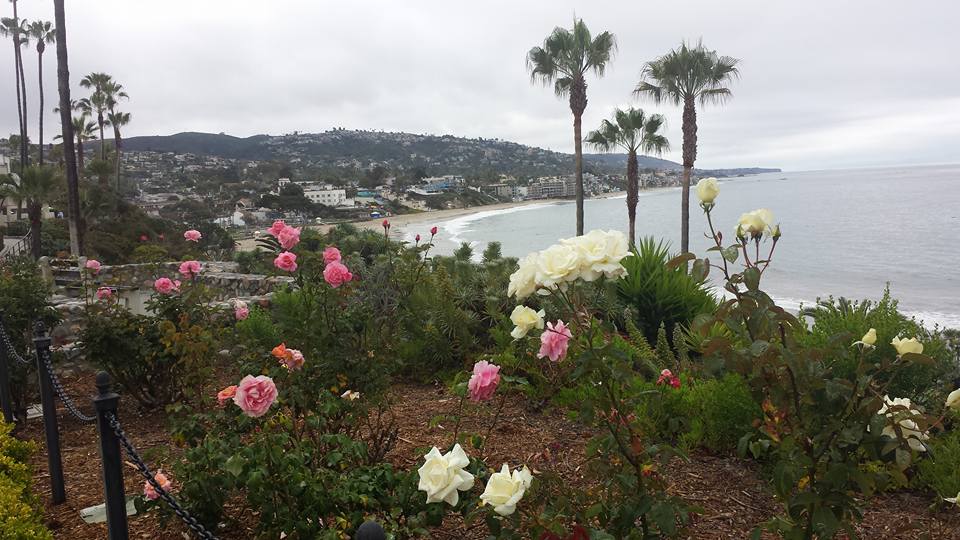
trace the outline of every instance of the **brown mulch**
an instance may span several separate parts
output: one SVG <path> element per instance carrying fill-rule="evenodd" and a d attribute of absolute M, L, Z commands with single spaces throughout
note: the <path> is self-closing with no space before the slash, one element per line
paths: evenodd
<path fill-rule="evenodd" d="M 663 473 L 669 480 L 670 492 L 703 509 L 685 530 L 686 539 L 748 538 L 755 526 L 775 515 L 779 508 L 754 461 L 695 452 L 688 461 L 675 460 Z M 519 396 L 509 396 L 482 456 L 490 466 L 526 464 L 535 471 L 552 470 L 574 486 L 585 485 L 583 451 L 591 432 L 554 410 L 537 411 Z M 44 499 L 46 522 L 57 539 L 84 540 L 107 538 L 106 524 L 85 524 L 79 515 L 81 509 L 104 502 L 96 426 L 75 421 L 61 406 L 60 423 L 62 452 L 68 502 L 54 506 L 50 503 L 49 480 L 41 419 L 33 419 L 16 436 L 36 441 L 40 449 L 33 459 L 36 493 Z M 459 401 L 442 386 L 403 384 L 393 388 L 391 410 L 399 429 L 398 443 L 386 458 L 398 467 L 415 468 L 420 459 L 419 449 L 451 444 L 454 426 L 450 419 L 430 428 L 430 421 L 436 414 L 453 414 Z M 872 499 L 857 530 L 863 539 L 960 539 L 960 513 L 952 508 L 930 509 L 934 499 L 931 494 L 901 491 Z M 152 468 L 169 468 L 179 451 L 169 440 L 164 412 L 140 413 L 127 402 L 120 415 L 126 432 Z M 130 538 L 154 539 L 183 537 L 184 528 L 179 522 L 160 523 L 156 512 L 129 517 Z M 65 386 L 87 415 L 93 410 L 87 397 L 93 394 L 93 373 L 85 371 L 62 378 Z M 469 529 L 451 515 L 442 530 L 434 531 L 433 537 L 463 540 L 484 538 L 485 527 L 480 523 Z M 473 433 L 485 434 L 498 401 L 479 412 L 468 406 L 460 430 Z M 143 480 L 130 463 L 124 471 L 127 494 L 142 493 Z M 251 528 L 246 530 L 216 531 L 223 538 L 239 539 L 254 538 Z M 240 522 L 249 523 L 254 517 L 248 516 Z M 474 456 L 481 452 L 468 450 Z"/>

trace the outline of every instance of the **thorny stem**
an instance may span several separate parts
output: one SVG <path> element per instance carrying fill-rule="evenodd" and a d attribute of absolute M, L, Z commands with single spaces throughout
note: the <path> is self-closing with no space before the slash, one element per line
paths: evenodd
<path fill-rule="evenodd" d="M 458 441 L 459 431 L 461 426 L 462 420 L 462 416 L 464 403 L 466 398 L 466 394 L 463 394 L 460 399 L 457 412 L 457 418 L 455 426 L 451 448 L 456 445 Z"/>
<path fill-rule="evenodd" d="M 492 431 L 499 420 L 504 406 L 505 405 L 506 395 L 505 393 L 501 393 L 499 403 L 494 417 L 492 421 L 488 427 L 485 434 L 483 438 L 483 445 L 485 452 L 487 448 L 487 441 L 491 435 Z"/>

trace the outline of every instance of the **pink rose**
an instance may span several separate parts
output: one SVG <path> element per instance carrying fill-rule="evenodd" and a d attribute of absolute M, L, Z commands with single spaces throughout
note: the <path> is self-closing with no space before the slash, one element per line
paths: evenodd
<path fill-rule="evenodd" d="M 328 246 L 323 252 L 323 256 L 325 264 L 328 264 L 334 262 L 340 262 L 342 258 L 341 253 L 336 247 L 332 246 Z"/>
<path fill-rule="evenodd" d="M 272 379 L 262 375 L 255 377 L 247 374 L 238 385 L 233 400 L 235 404 L 239 406 L 244 413 L 251 417 L 259 417 L 265 414 L 270 407 L 275 402 L 277 395 L 277 389 Z"/>
<path fill-rule="evenodd" d="M 149 239 L 147 235 L 146 234 L 142 234 L 139 238 L 139 239 L 141 242 L 145 242 Z"/>
<path fill-rule="evenodd" d="M 681 384 L 680 378 L 676 376 L 668 369 L 663 369 L 661 374 L 657 381 L 656 385 L 668 384 L 674 388 L 680 388 Z"/>
<path fill-rule="evenodd" d="M 279 269 L 290 272 L 296 271 L 298 267 L 296 261 L 297 257 L 296 254 L 286 251 L 284 251 L 277 256 L 274 261 L 274 265 Z"/>
<path fill-rule="evenodd" d="M 431 235 L 434 236 L 436 235 L 438 231 L 438 227 L 437 226 L 433 226 L 430 230 Z"/>
<path fill-rule="evenodd" d="M 491 398 L 499 383 L 500 379 L 499 371 L 500 367 L 484 360 L 475 363 L 472 375 L 468 382 L 468 387 L 470 399 L 476 402 L 485 401 Z"/>
<path fill-rule="evenodd" d="M 108 287 L 99 287 L 96 292 L 96 297 L 101 300 L 110 298 L 113 294 L 111 289 Z"/>
<path fill-rule="evenodd" d="M 248 318 L 250 310 L 246 302 L 240 301 L 239 300 L 234 304 L 235 316 L 236 320 L 240 321 Z"/>
<path fill-rule="evenodd" d="M 184 232 L 184 238 L 186 241 L 197 242 L 202 238 L 202 234 L 196 230 L 192 229 Z"/>
<path fill-rule="evenodd" d="M 346 266 L 339 262 L 333 262 L 326 265 L 323 274 L 325 281 L 334 288 L 336 288 L 345 283 L 351 281 L 353 276 Z"/>
<path fill-rule="evenodd" d="M 166 277 L 163 277 L 156 280 L 154 284 L 154 287 L 156 291 L 162 294 L 170 294 L 174 292 L 178 292 L 180 283 L 179 280 L 175 282 Z"/>
<path fill-rule="evenodd" d="M 567 354 L 568 342 L 572 335 L 562 320 L 558 320 L 555 324 L 547 322 L 547 327 L 541 335 L 541 346 L 537 356 L 539 358 L 548 357 L 551 361 L 556 362 L 560 361 Z"/>
<path fill-rule="evenodd" d="M 281 365 L 282 365 L 289 371 L 295 371 L 301 369 L 305 363 L 305 359 L 301 351 L 294 349 L 286 349 L 284 356 L 278 359 Z"/>
<path fill-rule="evenodd" d="M 172 486 L 170 480 L 159 470 L 154 476 L 154 479 L 165 492 L 169 492 Z M 146 481 L 144 483 L 144 497 L 150 501 L 158 499 L 160 495 L 150 482 Z"/>
<path fill-rule="evenodd" d="M 89 270 L 94 274 L 98 274 L 101 268 L 101 263 L 95 259 L 91 259 L 85 262 L 85 268 Z"/>
<path fill-rule="evenodd" d="M 287 227 L 283 220 L 276 220 L 268 230 L 267 228 L 267 233 L 275 237 L 279 237 L 280 233 Z"/>
<path fill-rule="evenodd" d="M 280 232 L 277 237 L 282 248 L 286 250 L 292 249 L 295 246 L 300 242 L 300 238 L 301 228 L 297 228 L 286 226 Z"/>
<path fill-rule="evenodd" d="M 221 407 L 228 401 L 233 399 L 236 393 L 237 389 L 237 385 L 231 385 L 218 392 L 217 397 L 218 403 Z"/>
<path fill-rule="evenodd" d="M 198 261 L 190 260 L 182 263 L 179 267 L 179 271 L 185 278 L 190 279 L 198 276 L 201 271 L 201 265 Z"/>

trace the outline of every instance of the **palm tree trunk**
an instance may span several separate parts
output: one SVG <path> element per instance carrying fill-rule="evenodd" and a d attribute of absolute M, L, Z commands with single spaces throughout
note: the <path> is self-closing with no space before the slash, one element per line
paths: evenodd
<path fill-rule="evenodd" d="M 119 189 L 121 170 L 121 155 L 120 144 L 121 138 L 118 127 L 114 127 L 115 135 L 115 145 L 116 179 L 116 190 L 119 195 Z"/>
<path fill-rule="evenodd" d="M 41 241 L 42 213 L 42 203 L 31 201 L 27 203 L 28 211 L 28 216 L 30 221 L 31 241 L 31 251 L 35 260 L 39 259 L 41 255 Z"/>
<path fill-rule="evenodd" d="M 84 161 L 82 138 L 81 134 L 77 133 L 76 151 L 78 171 L 83 171 Z"/>
<path fill-rule="evenodd" d="M 576 196 L 576 233 L 578 237 L 584 234 L 584 191 L 583 178 L 582 155 L 582 138 L 581 131 L 582 115 L 576 115 L 574 119 L 575 149 L 575 184 Z"/>
<path fill-rule="evenodd" d="M 105 160 L 105 146 L 104 135 L 104 121 L 102 111 L 98 113 L 98 121 L 100 141 L 100 159 Z"/>
<path fill-rule="evenodd" d="M 64 160 L 66 167 L 66 176 L 68 192 L 68 225 L 70 234 L 71 254 L 78 257 L 83 251 L 83 232 L 80 225 L 79 183 L 76 155 L 74 151 L 74 142 L 73 125 L 71 115 L 71 107 L 65 16 L 64 0 L 54 0 L 58 73 L 58 85 Z"/>
<path fill-rule="evenodd" d="M 42 52 L 38 52 L 38 72 L 39 94 L 39 137 L 38 141 L 39 147 L 39 157 L 38 162 L 41 167 L 44 163 L 43 156 L 43 127 L 44 105 L 43 79 L 42 58 Z"/>
<path fill-rule="evenodd" d="M 693 96 L 687 96 L 684 100 L 684 105 L 682 117 L 683 147 L 683 165 L 681 215 L 681 252 L 685 253 L 689 251 L 689 199 L 691 174 L 696 159 L 697 129 L 695 102 Z"/>
<path fill-rule="evenodd" d="M 17 5 L 17 0 L 11 0 L 13 9 L 14 30 L 12 39 L 14 44 L 15 76 L 15 82 L 18 105 L 18 117 L 19 121 L 18 126 L 21 138 L 20 143 L 20 174 L 23 176 L 27 158 L 26 145 L 26 97 L 25 88 L 21 90 L 22 72 L 22 60 L 20 52 L 19 33 L 19 21 Z M 20 210 L 18 205 L 18 219 L 20 219 Z"/>
<path fill-rule="evenodd" d="M 17 101 L 18 123 L 18 131 L 21 138 L 21 142 L 20 155 L 21 159 L 20 168 L 20 174 L 23 175 L 23 171 L 24 165 L 22 159 L 23 154 L 22 147 L 22 143 L 24 135 L 23 128 L 23 119 L 22 100 L 19 81 L 19 64 L 16 59 L 16 50 L 17 46 L 16 36 L 14 36 L 15 56 L 15 66 L 14 64 L 16 95 Z"/>
<path fill-rule="evenodd" d="M 25 80 L 22 52 L 19 46 L 17 48 L 17 58 L 21 91 L 23 98 L 22 109 L 23 107 L 23 136 L 21 140 L 21 174 L 24 167 L 29 164 L 28 106 L 27 94 Z"/>
<path fill-rule="evenodd" d="M 636 233 L 636 211 L 638 203 L 638 164 L 637 153 L 635 149 L 630 149 L 628 153 L 627 172 L 627 194 L 626 201 L 628 214 L 629 228 L 628 233 L 629 245 L 631 249 L 635 247 Z"/>

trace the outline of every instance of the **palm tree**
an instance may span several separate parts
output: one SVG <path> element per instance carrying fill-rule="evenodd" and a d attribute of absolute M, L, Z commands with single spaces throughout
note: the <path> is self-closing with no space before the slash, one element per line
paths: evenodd
<path fill-rule="evenodd" d="M 72 116 L 72 122 L 76 151 L 76 161 L 78 169 L 82 172 L 84 165 L 84 155 L 83 142 L 97 139 L 96 128 L 96 124 L 90 120 L 86 113 L 82 113 L 78 116 Z M 62 139 L 62 135 L 56 135 L 53 140 Z M 59 106 L 53 111 L 59 114 Z"/>
<path fill-rule="evenodd" d="M 116 84 L 108 73 L 94 72 L 81 79 L 80 83 L 81 87 L 93 89 L 90 97 L 81 99 L 78 104 L 83 110 L 92 116 L 95 112 L 100 135 L 100 159 L 106 159 L 104 135 L 104 127 L 106 123 L 105 113 L 114 106 L 119 98 L 128 96 L 122 90 L 122 85 Z"/>
<path fill-rule="evenodd" d="M 107 119 L 109 125 L 113 127 L 115 144 L 116 189 L 118 193 L 120 189 L 119 185 L 120 181 L 121 165 L 121 136 L 120 127 L 127 125 L 130 121 L 131 117 L 130 113 L 126 113 L 114 110 L 110 110 Z"/>
<path fill-rule="evenodd" d="M 669 102 L 683 107 L 682 123 L 683 139 L 683 159 L 681 239 L 681 250 L 686 253 L 689 248 L 689 204 L 690 178 L 696 157 L 697 143 L 696 102 L 699 101 L 701 106 L 713 102 L 719 103 L 731 96 L 731 91 L 724 85 L 739 76 L 738 59 L 726 56 L 719 56 L 715 51 L 706 49 L 700 41 L 693 48 L 685 42 L 679 47 L 656 59 L 645 64 L 634 94 L 650 96 L 655 103 Z"/>
<path fill-rule="evenodd" d="M 79 256 L 83 250 L 83 231 L 80 224 L 79 180 L 76 158 L 73 141 L 74 136 L 71 112 L 74 104 L 71 99 L 70 90 L 68 56 L 66 44 L 66 22 L 64 0 L 54 0 L 57 54 L 59 104 L 68 194 L 68 223 L 72 255 Z"/>
<path fill-rule="evenodd" d="M 13 7 L 13 18 L 0 18 L 0 36 L 12 38 L 14 49 L 14 60 L 15 82 L 19 123 L 18 124 L 20 136 L 20 169 L 22 174 L 28 160 L 27 105 L 25 84 L 21 51 L 21 47 L 28 44 L 26 21 L 18 19 L 17 0 L 11 0 Z"/>
<path fill-rule="evenodd" d="M 0 186 L 0 196 L 9 198 L 25 205 L 30 223 L 31 235 L 31 250 L 35 260 L 41 256 L 41 242 L 42 212 L 44 203 L 48 202 L 58 192 L 58 188 L 62 180 L 55 168 L 50 166 L 30 166 L 25 169 L 22 177 L 15 175 L 7 175 Z"/>
<path fill-rule="evenodd" d="M 613 116 L 613 121 L 603 120 L 599 129 L 588 134 L 586 142 L 604 152 L 609 152 L 619 148 L 627 151 L 627 205 L 629 224 L 629 241 L 631 248 L 635 246 L 636 211 L 638 200 L 639 183 L 638 152 L 661 154 L 669 148 L 669 141 L 659 132 L 666 122 L 661 114 L 646 115 L 643 110 L 632 107 L 626 110 L 616 109 Z"/>
<path fill-rule="evenodd" d="M 585 75 L 591 71 L 598 76 L 603 76 L 607 65 L 616 49 L 616 38 L 609 32 L 603 32 L 594 38 L 582 20 L 575 20 L 572 30 L 558 27 L 545 39 L 542 45 L 531 48 L 527 55 L 527 64 L 532 80 L 545 84 L 553 83 L 555 94 L 559 97 L 568 96 L 570 108 L 574 118 L 577 235 L 582 235 L 584 230 L 584 201 L 581 122 L 587 103 Z"/>
<path fill-rule="evenodd" d="M 55 42 L 55 31 L 50 22 L 37 20 L 29 24 L 28 28 L 30 36 L 36 41 L 36 48 L 38 55 L 38 73 L 39 95 L 39 157 L 38 162 L 42 167 L 43 163 L 43 126 L 44 104 L 43 77 L 43 63 L 42 58 L 45 51 L 46 44 Z"/>

